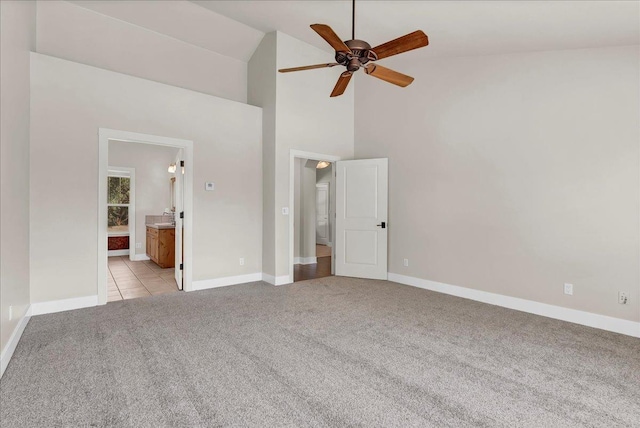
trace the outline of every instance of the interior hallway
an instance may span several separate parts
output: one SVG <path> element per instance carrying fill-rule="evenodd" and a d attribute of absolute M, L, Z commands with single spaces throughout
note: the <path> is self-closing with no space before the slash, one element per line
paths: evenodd
<path fill-rule="evenodd" d="M 294 265 L 294 282 L 302 281 L 312 279 L 323 278 L 331 275 L 331 247 L 323 245 L 316 245 L 316 255 L 317 263 L 304 265 L 300 264 Z"/>

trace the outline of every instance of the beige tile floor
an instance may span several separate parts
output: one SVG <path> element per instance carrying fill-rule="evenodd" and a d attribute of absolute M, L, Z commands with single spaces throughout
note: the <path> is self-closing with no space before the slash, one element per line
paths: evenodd
<path fill-rule="evenodd" d="M 174 276 L 174 268 L 163 269 L 151 261 L 130 261 L 126 255 L 121 257 L 109 257 L 108 262 L 108 276 L 107 280 L 108 302 L 130 299 L 174 292 L 178 291 Z"/>

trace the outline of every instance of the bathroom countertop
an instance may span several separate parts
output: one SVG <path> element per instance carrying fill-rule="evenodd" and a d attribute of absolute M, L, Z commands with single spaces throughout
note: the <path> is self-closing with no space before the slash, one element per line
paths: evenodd
<path fill-rule="evenodd" d="M 175 225 L 160 223 L 158 224 L 146 224 L 146 227 L 148 227 L 156 229 L 161 229 L 159 230 L 166 229 L 175 229 Z"/>

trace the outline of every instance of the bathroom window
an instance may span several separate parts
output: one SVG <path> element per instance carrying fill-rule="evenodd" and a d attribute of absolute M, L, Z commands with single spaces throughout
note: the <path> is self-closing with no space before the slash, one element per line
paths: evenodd
<path fill-rule="evenodd" d="M 108 217 L 108 234 L 127 234 L 129 230 L 130 187 L 130 178 L 119 176 L 108 176 L 108 199 L 107 203 Z"/>

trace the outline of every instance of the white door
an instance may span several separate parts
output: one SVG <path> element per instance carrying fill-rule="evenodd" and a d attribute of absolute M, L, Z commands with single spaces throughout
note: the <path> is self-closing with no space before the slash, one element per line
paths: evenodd
<path fill-rule="evenodd" d="M 184 215 L 183 186 L 184 181 L 183 168 L 184 162 L 183 149 L 180 149 L 176 157 L 176 177 L 174 190 L 175 192 L 175 272 L 175 279 L 179 290 L 183 290 L 183 271 L 180 267 L 184 264 L 183 257 L 183 220 Z"/>
<path fill-rule="evenodd" d="M 329 229 L 329 183 L 318 183 L 316 186 L 316 243 L 322 245 L 328 245 L 330 240 Z"/>
<path fill-rule="evenodd" d="M 376 279 L 387 279 L 387 243 L 388 179 L 388 159 L 368 159 L 365 160 L 340 161 L 336 163 L 336 214 L 335 271 L 336 275 Z"/>

